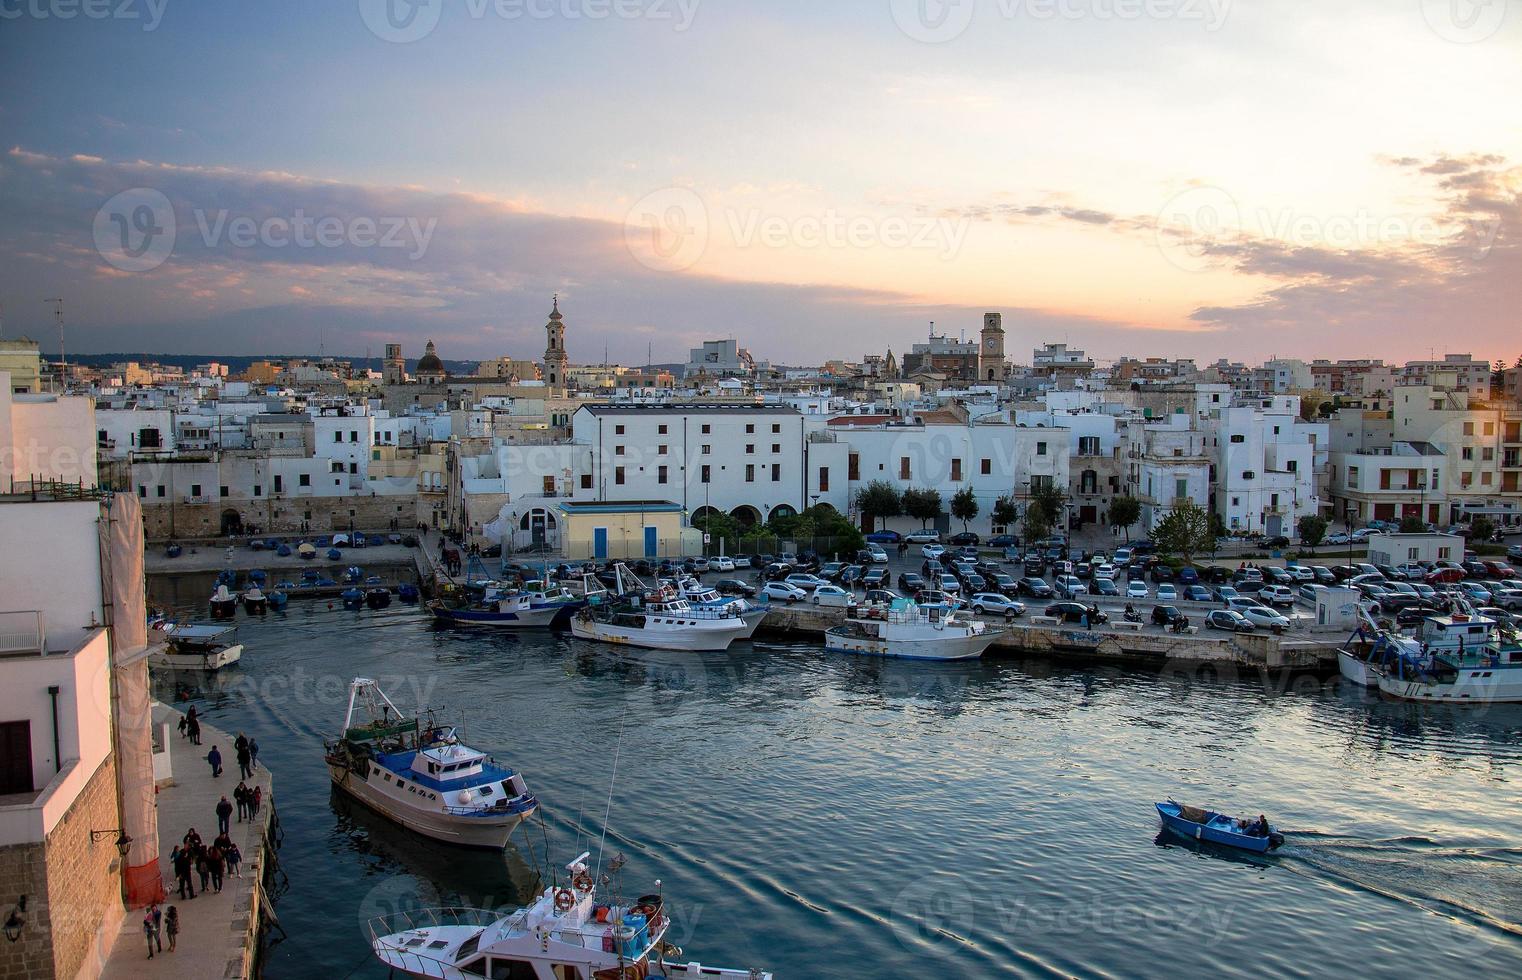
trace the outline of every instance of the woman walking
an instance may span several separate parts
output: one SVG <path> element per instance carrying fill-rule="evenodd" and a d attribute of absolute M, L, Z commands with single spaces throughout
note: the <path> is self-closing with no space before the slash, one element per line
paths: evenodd
<path fill-rule="evenodd" d="M 174 953 L 176 946 L 176 941 L 179 930 L 179 918 L 176 906 L 169 906 L 166 912 L 164 924 L 169 941 L 169 951 Z"/>

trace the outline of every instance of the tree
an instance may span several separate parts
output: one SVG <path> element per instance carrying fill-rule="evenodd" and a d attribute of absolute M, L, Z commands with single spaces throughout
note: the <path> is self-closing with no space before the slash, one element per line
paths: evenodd
<path fill-rule="evenodd" d="M 921 520 L 922 528 L 927 527 L 929 522 L 943 516 L 942 498 L 938 492 L 929 488 L 910 488 L 903 492 L 901 502 L 904 513 L 911 518 Z"/>
<path fill-rule="evenodd" d="M 1016 524 L 1019 512 L 1016 501 L 1011 497 L 1006 495 L 996 499 L 991 510 L 992 524 L 1008 528 Z"/>
<path fill-rule="evenodd" d="M 1413 515 L 1408 515 L 1402 519 L 1399 528 L 1400 533 L 1411 534 L 1426 532 L 1426 524 L 1419 516 Z"/>
<path fill-rule="evenodd" d="M 1318 515 L 1306 514 L 1297 521 L 1297 531 L 1302 544 L 1309 550 L 1314 551 L 1315 547 L 1320 544 L 1324 537 L 1329 523 L 1326 519 Z"/>
<path fill-rule="evenodd" d="M 738 523 L 731 515 L 716 511 L 710 512 L 693 518 L 691 522 L 693 527 L 697 528 L 710 535 L 711 547 L 722 541 L 736 542 L 739 537 L 739 530 Z"/>
<path fill-rule="evenodd" d="M 874 480 L 857 493 L 856 504 L 863 514 L 868 515 L 874 522 L 898 516 L 903 513 L 903 500 L 898 490 L 893 484 L 883 480 Z"/>
<path fill-rule="evenodd" d="M 1477 516 L 1470 522 L 1470 535 L 1472 539 L 1479 541 L 1489 541 L 1495 531 L 1494 523 L 1488 518 L 1481 516 Z"/>
<path fill-rule="evenodd" d="M 1109 506 L 1108 515 L 1110 523 L 1125 530 L 1126 540 L 1129 541 L 1129 528 L 1139 521 L 1141 514 L 1141 503 L 1133 497 L 1127 496 L 1113 498 Z"/>
<path fill-rule="evenodd" d="M 1154 528 L 1152 537 L 1161 553 L 1177 555 L 1187 563 L 1192 562 L 1193 555 L 1214 549 L 1215 540 L 1209 514 L 1191 500 L 1176 505 L 1166 517 Z"/>
<path fill-rule="evenodd" d="M 1059 530 L 1066 501 L 1066 494 L 1054 486 L 1043 485 L 1032 488 L 1022 527 L 1023 534 L 1028 542 L 1035 541 L 1048 536 L 1055 528 Z"/>
<path fill-rule="evenodd" d="M 977 517 L 980 508 L 973 489 L 969 486 L 965 486 L 953 496 L 950 506 L 951 512 L 954 517 L 962 522 L 966 533 L 968 523 Z"/>

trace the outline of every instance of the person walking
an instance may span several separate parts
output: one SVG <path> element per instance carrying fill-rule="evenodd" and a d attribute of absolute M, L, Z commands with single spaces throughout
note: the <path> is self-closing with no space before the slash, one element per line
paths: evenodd
<path fill-rule="evenodd" d="M 257 768 L 258 744 L 255 738 L 250 738 L 248 747 L 250 758 L 250 773 Z"/>
<path fill-rule="evenodd" d="M 162 927 L 163 913 L 156 901 L 150 903 L 150 913 L 152 917 L 153 927 L 153 940 L 158 952 L 163 952 L 162 937 Z"/>
<path fill-rule="evenodd" d="M 197 746 L 201 744 L 200 737 L 200 724 L 198 719 L 192 717 L 187 720 L 187 729 L 191 744 Z"/>
<path fill-rule="evenodd" d="M 173 860 L 173 869 L 178 884 L 179 896 L 182 900 L 194 899 L 195 891 L 191 876 L 193 857 L 192 852 L 187 848 L 177 848 L 174 853 Z"/>
<path fill-rule="evenodd" d="M 245 780 L 251 776 L 251 755 L 246 742 L 245 745 L 237 749 L 237 759 L 240 770 L 240 779 Z"/>
<path fill-rule="evenodd" d="M 220 893 L 222 886 L 225 859 L 221 848 L 214 842 L 207 851 L 206 858 L 208 869 L 212 883 L 215 892 Z"/>
<path fill-rule="evenodd" d="M 234 842 L 229 841 L 224 851 L 227 864 L 228 874 L 232 877 L 241 879 L 241 851 Z"/>
<path fill-rule="evenodd" d="M 148 948 L 148 959 L 154 958 L 155 953 L 154 949 L 155 939 L 153 913 L 151 909 L 146 911 L 142 924 Z"/>
<path fill-rule="evenodd" d="M 233 813 L 233 807 L 224 794 L 215 808 L 218 821 L 219 833 L 224 835 L 228 833 L 230 820 Z"/>
<path fill-rule="evenodd" d="M 253 788 L 250 800 L 250 820 L 252 821 L 257 815 L 262 803 L 262 786 L 257 785 Z"/>
<path fill-rule="evenodd" d="M 181 715 L 178 724 L 178 730 L 181 737 L 187 737 L 188 724 L 188 720 L 185 715 Z"/>
<path fill-rule="evenodd" d="M 207 892 L 210 875 L 210 868 L 205 849 L 200 849 L 197 854 L 196 861 L 196 870 L 200 880 L 201 888 L 203 893 Z"/>
<path fill-rule="evenodd" d="M 214 778 L 219 778 L 222 772 L 222 758 L 217 746 L 214 744 L 206 758 L 212 769 L 212 774 Z"/>
<path fill-rule="evenodd" d="M 179 930 L 179 920 L 177 907 L 172 905 L 167 908 L 164 920 L 164 926 L 169 942 L 169 951 L 174 953 L 176 946 L 176 941 Z"/>
<path fill-rule="evenodd" d="M 248 797 L 249 791 L 245 782 L 240 781 L 233 794 L 237 812 L 237 822 L 241 823 L 248 814 Z"/>

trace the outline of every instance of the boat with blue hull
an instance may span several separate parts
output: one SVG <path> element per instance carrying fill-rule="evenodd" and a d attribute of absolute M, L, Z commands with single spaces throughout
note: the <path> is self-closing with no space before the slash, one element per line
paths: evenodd
<path fill-rule="evenodd" d="M 536 587 L 536 583 L 530 583 L 523 591 L 489 591 L 481 601 L 467 606 L 452 606 L 440 599 L 426 603 L 436 622 L 450 627 L 479 627 L 505 629 L 565 628 L 574 612 L 587 604 L 587 598 L 562 587 Z"/>
<path fill-rule="evenodd" d="M 528 792 L 522 775 L 460 741 L 453 727 L 437 724 L 430 713 L 424 720 L 405 717 L 370 678 L 355 678 L 351 683 L 349 703 L 341 736 L 325 741 L 325 758 L 333 785 L 379 813 L 409 829 L 434 839 L 463 846 L 504 849 L 514 828 L 538 809 L 537 799 Z"/>
<path fill-rule="evenodd" d="M 1188 840 L 1203 841 L 1258 853 L 1265 853 L 1280 846 L 1284 840 L 1283 835 L 1276 831 L 1261 817 L 1256 820 L 1233 818 L 1213 811 L 1185 805 L 1170 801 L 1154 804 L 1165 828 Z"/>

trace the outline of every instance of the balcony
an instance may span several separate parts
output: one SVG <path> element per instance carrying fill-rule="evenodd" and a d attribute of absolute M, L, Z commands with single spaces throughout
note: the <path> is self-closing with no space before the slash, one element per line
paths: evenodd
<path fill-rule="evenodd" d="M 39 610 L 0 611 L 0 656 L 46 655 L 46 632 L 44 614 Z"/>

